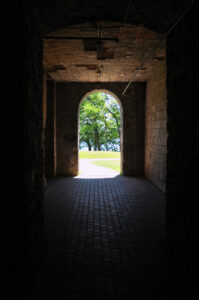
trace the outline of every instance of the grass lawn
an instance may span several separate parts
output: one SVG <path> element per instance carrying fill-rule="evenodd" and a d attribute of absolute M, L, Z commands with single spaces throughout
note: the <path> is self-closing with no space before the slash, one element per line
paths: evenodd
<path fill-rule="evenodd" d="M 101 160 L 99 161 L 93 161 L 90 163 L 97 165 L 97 166 L 101 166 L 105 167 L 110 168 L 118 172 L 120 172 L 120 160 Z"/>
<path fill-rule="evenodd" d="M 79 158 L 82 159 L 95 159 L 112 158 L 118 158 L 119 160 L 120 156 L 120 152 L 103 151 L 79 151 Z"/>

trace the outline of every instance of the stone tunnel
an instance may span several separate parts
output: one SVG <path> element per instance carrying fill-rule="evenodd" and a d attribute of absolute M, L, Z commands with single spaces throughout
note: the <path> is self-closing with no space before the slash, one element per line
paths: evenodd
<path fill-rule="evenodd" d="M 155 187 L 165 201 L 165 252 L 178 277 L 180 282 L 192 286 L 194 279 L 194 254 L 196 219 L 194 215 L 196 208 L 194 195 L 198 180 L 197 170 L 198 160 L 198 114 L 194 104 L 196 85 L 196 76 L 193 76 L 193 51 L 195 44 L 196 11 L 199 5 L 194 1 L 178 1 L 164 0 L 151 2 L 147 1 L 89 1 L 49 1 L 37 2 L 31 0 L 24 1 L 19 15 L 23 25 L 15 29 L 21 33 L 12 38 L 20 38 L 22 48 L 17 50 L 19 64 L 13 71 L 16 87 L 20 86 L 19 102 L 14 101 L 14 91 L 10 90 L 13 106 L 12 111 L 8 108 L 11 118 L 1 117 L 10 124 L 15 118 L 20 127 L 17 133 L 9 131 L 13 138 L 8 140 L 9 150 L 20 141 L 20 155 L 16 157 L 8 153 L 12 173 L 16 179 L 16 190 L 20 192 L 24 210 L 20 209 L 19 215 L 24 211 L 22 229 L 17 232 L 25 232 L 25 246 L 19 255 L 25 252 L 24 275 L 28 288 L 45 259 L 47 248 L 44 227 L 44 196 L 50 185 L 51 180 L 67 178 L 71 180 L 78 172 L 78 109 L 83 96 L 94 90 L 108 90 L 120 100 L 123 112 L 122 168 L 124 177 L 136 179 L 142 178 Z M 13 241 L 18 245 L 18 237 L 14 234 Z M 10 77 L 10 68 L 5 68 L 6 71 Z M 13 210 L 13 221 L 17 217 Z M 20 265 L 15 273 L 20 272 Z M 17 114 L 13 117 L 15 107 Z"/>

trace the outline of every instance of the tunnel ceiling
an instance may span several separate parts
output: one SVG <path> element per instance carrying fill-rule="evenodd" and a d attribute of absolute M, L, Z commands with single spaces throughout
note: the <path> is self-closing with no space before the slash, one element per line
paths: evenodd
<path fill-rule="evenodd" d="M 111 81 L 129 81 L 136 70 L 135 80 L 140 81 L 147 80 L 151 73 L 154 64 L 161 63 L 165 58 L 164 35 L 155 33 L 141 25 L 137 26 L 127 25 L 120 27 L 120 23 L 112 23 L 102 22 L 97 24 L 103 29 L 93 28 L 91 23 L 82 24 L 63 30 L 53 32 L 44 39 L 44 58 L 43 65 L 48 78 L 57 81 L 78 81 L 82 82 Z M 156 48 L 159 39 L 163 39 L 160 45 Z M 100 36 L 100 40 L 96 39 Z"/>
<path fill-rule="evenodd" d="M 129 81 L 132 77 L 137 68 L 143 69 L 136 73 L 136 80 L 147 80 L 153 68 L 153 63 L 161 63 L 165 56 L 164 49 L 164 40 L 151 55 L 149 54 L 157 44 L 162 35 L 166 32 L 182 12 L 190 4 L 190 0 L 158 0 L 154 1 L 142 0 L 122 1 L 118 0 L 102 1 L 92 1 L 88 0 L 82 1 L 45 1 L 45 5 L 41 7 L 33 1 L 29 0 L 29 7 L 37 5 L 38 17 L 41 21 L 45 38 L 44 41 L 44 69 L 48 79 L 59 81 Z M 102 28 L 101 33 L 102 38 L 118 39 L 118 41 L 114 40 L 103 40 L 100 46 L 100 60 L 96 47 L 96 42 L 88 39 L 100 37 L 97 27 L 102 26 L 121 26 L 118 28 Z M 54 39 L 57 36 L 74 38 L 72 39 Z M 73 39 L 76 38 L 88 38 L 87 40 Z M 78 29 L 74 27 L 90 27 Z"/>
<path fill-rule="evenodd" d="M 124 22 L 136 25 L 142 24 L 146 27 L 158 32 L 165 32 L 177 17 L 189 4 L 191 0 L 152 0 L 154 1 L 146 0 L 100 0 L 61 0 L 55 1 L 47 0 L 43 1 L 27 0 L 26 3 L 28 12 L 33 12 L 37 11 L 37 19 L 40 19 L 44 32 L 51 32 L 56 29 L 66 28 L 69 25 L 79 24 L 89 22 L 95 23 L 99 21 L 118 22 L 122 25 Z"/>

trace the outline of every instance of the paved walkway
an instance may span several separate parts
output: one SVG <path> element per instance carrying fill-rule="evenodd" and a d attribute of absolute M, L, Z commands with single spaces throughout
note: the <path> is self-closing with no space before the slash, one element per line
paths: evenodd
<path fill-rule="evenodd" d="M 81 178 L 112 178 L 119 175 L 119 172 L 109 168 L 99 166 L 92 164 L 92 161 L 106 160 L 110 161 L 111 160 L 118 160 L 119 162 L 119 159 L 80 159 L 79 162 L 79 169 L 80 175 L 76 177 Z"/>
<path fill-rule="evenodd" d="M 59 178 L 49 182 L 45 198 L 45 227 L 47 247 L 46 256 L 29 299 L 77 300 L 82 299 L 92 300 L 99 299 L 113 300 L 118 299 L 126 300 L 143 299 L 157 299 L 162 300 L 179 298 L 175 282 L 175 275 L 168 263 L 164 249 L 165 228 L 164 215 L 164 197 L 155 187 L 144 179 L 133 178 L 118 176 L 113 178 L 100 179 L 70 178 Z"/>

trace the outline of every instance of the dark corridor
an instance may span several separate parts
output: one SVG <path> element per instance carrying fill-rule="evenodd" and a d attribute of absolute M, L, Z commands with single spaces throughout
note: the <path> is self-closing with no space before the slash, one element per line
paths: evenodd
<path fill-rule="evenodd" d="M 171 299 L 177 291 L 175 275 L 167 260 L 164 247 L 165 233 L 164 198 L 162 193 L 148 181 L 142 179 L 119 176 L 115 178 L 101 179 L 63 178 L 52 180 L 48 186 L 45 199 L 45 227 L 48 250 L 40 272 L 37 276 L 31 299 L 110 299 L 145 299 L 154 297 L 150 299 Z"/>
<path fill-rule="evenodd" d="M 187 290 L 187 298 L 194 299 L 191 294 L 198 290 L 197 246 L 198 234 L 198 214 L 199 122 L 197 105 L 198 83 L 194 55 L 197 51 L 198 1 L 190 0 L 167 0 L 151 1 L 145 0 L 55 1 L 48 0 L 40 1 L 27 0 L 3 3 L 2 11 L 7 17 L 7 22 L 2 18 L 2 111 L 1 115 L 2 127 L 2 184 L 4 195 L 0 204 L 8 206 L 2 212 L 6 220 L 2 225 L 6 241 L 1 244 L 7 255 L 1 257 L 5 262 L 8 281 L 6 288 L 6 297 L 10 299 L 29 294 L 30 299 L 90 299 L 123 299 L 147 299 L 150 295 L 155 299 L 176 299 Z M 145 170 L 142 174 L 165 192 L 165 197 L 155 186 L 143 179 L 119 177 L 115 179 L 89 181 L 70 178 L 48 180 L 54 176 L 68 176 L 56 170 L 57 164 L 52 165 L 54 174 L 47 174 L 46 149 L 56 158 L 61 147 L 57 147 L 55 132 L 63 119 L 56 119 L 56 103 L 61 109 L 62 101 L 61 93 L 68 86 L 75 86 L 71 94 L 66 94 L 71 109 L 68 113 L 68 130 L 59 131 L 59 138 L 67 144 L 65 158 L 73 162 L 76 154 L 74 147 L 77 120 L 71 112 L 79 110 L 75 98 L 81 99 L 85 95 L 78 87 L 97 83 L 98 87 L 86 88 L 86 92 L 114 82 L 119 90 L 118 97 L 132 104 L 133 91 L 138 85 L 146 83 Z M 89 29 L 72 36 L 71 48 L 66 52 L 62 45 L 67 43 L 58 39 L 53 41 L 49 37 L 52 33 L 61 34 L 82 24 Z M 102 65 L 97 56 L 97 34 L 100 22 L 104 26 L 102 39 L 111 39 L 102 41 L 110 51 L 105 51 L 105 59 Z M 130 127 L 136 119 L 128 105 L 124 113 L 130 113 L 126 140 L 131 142 L 132 134 Z M 49 108 L 52 113 L 49 134 L 52 142 L 48 150 L 45 138 L 45 126 L 48 122 Z M 88 45 L 78 38 L 90 39 L 94 35 L 94 51 L 90 51 Z M 140 67 L 141 59 L 150 55 L 146 69 Z M 44 67 L 44 39 L 47 49 L 51 49 Z M 164 53 L 157 47 L 164 37 Z M 127 164 L 133 156 L 127 147 L 129 155 L 126 159 Z M 164 157 L 164 167 L 160 164 L 159 155 Z M 59 61 L 58 51 L 63 52 L 63 59 Z M 74 53 L 78 54 L 78 59 L 70 60 Z M 45 188 L 46 189 L 45 210 L 43 208 Z M 129 86 L 123 97 L 124 86 Z M 85 53 L 88 59 L 84 61 Z M 125 174 L 135 176 L 140 174 Z M 142 47 L 143 53 L 138 52 Z"/>

